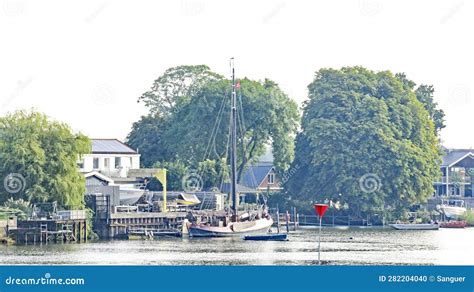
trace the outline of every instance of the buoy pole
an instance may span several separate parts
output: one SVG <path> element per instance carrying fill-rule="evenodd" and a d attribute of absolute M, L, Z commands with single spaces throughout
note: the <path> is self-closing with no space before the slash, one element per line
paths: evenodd
<path fill-rule="evenodd" d="M 329 206 L 326 204 L 316 204 L 315 203 L 314 208 L 319 217 L 319 226 L 318 245 L 318 265 L 321 265 L 320 254 L 321 241 L 322 223 L 322 218 L 324 214 Z"/>

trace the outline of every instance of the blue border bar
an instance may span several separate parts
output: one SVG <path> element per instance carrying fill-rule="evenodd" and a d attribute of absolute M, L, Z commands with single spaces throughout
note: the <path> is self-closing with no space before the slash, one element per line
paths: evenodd
<path fill-rule="evenodd" d="M 185 291 L 189 292 L 202 291 L 237 291 L 242 292 L 259 291 L 285 292 L 302 291 L 427 291 L 431 292 L 442 291 L 459 291 L 474 292 L 474 266 L 310 266 L 0 266 L 0 292 L 13 291 Z M 62 285 L 46 282 L 55 279 L 85 280 L 83 285 Z M 40 284 L 25 284 L 25 282 L 39 279 Z M 438 280 L 448 280 L 450 276 L 458 281 L 442 282 Z"/>

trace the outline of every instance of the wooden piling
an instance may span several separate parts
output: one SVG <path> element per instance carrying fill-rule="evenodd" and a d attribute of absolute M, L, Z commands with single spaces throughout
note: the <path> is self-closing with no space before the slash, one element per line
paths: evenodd
<path fill-rule="evenodd" d="M 294 230 L 292 231 L 296 231 L 297 229 L 297 221 L 296 216 L 297 218 L 296 213 L 296 207 L 293 207 L 293 221 L 294 225 L 293 223 L 294 227 L 293 225 L 294 229 L 293 227 Z"/>

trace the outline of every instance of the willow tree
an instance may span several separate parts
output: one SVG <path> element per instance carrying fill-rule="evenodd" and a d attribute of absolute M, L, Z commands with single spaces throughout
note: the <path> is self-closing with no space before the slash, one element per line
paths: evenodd
<path fill-rule="evenodd" d="M 85 182 L 84 178 L 77 169 L 77 160 L 83 153 L 90 153 L 90 140 L 82 134 L 74 134 L 66 124 L 51 120 L 43 114 L 36 112 L 19 111 L 0 118 L 0 177 L 2 181 L 0 188 L 0 201 L 5 201 L 10 198 L 27 200 L 32 203 L 57 202 L 59 206 L 71 208 L 79 208 L 83 206 L 83 196 L 85 192 Z"/>
<path fill-rule="evenodd" d="M 351 213 L 361 215 L 377 210 L 391 209 L 401 211 L 414 204 L 425 202 L 433 193 L 433 181 L 439 174 L 440 153 L 432 116 L 418 99 L 413 86 L 406 86 L 403 81 L 387 71 L 374 72 L 361 67 L 347 67 L 340 70 L 322 69 L 317 72 L 314 80 L 309 86 L 309 99 L 305 102 L 302 123 L 302 129 L 297 138 L 295 159 L 293 163 L 294 171 L 286 184 L 287 191 L 294 198 L 307 201 L 336 200 L 349 207 Z"/>

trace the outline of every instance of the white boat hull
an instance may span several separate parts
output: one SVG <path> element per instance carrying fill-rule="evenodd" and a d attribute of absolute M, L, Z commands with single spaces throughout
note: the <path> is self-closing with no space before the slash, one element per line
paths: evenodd
<path fill-rule="evenodd" d="M 252 221 L 242 222 L 236 222 L 232 223 L 227 226 L 223 227 L 214 226 L 210 226 L 203 224 L 192 224 L 189 228 L 189 237 L 219 237 L 240 236 L 245 234 L 266 233 L 271 227 L 274 221 L 270 218 L 264 218 Z"/>
<path fill-rule="evenodd" d="M 438 230 L 439 228 L 439 224 L 390 224 L 391 227 L 397 230 Z"/>
<path fill-rule="evenodd" d="M 441 212 L 443 212 L 446 217 L 450 218 L 454 218 L 459 217 L 464 215 L 466 211 L 466 208 L 462 207 L 452 206 L 441 206 L 440 208 Z"/>

